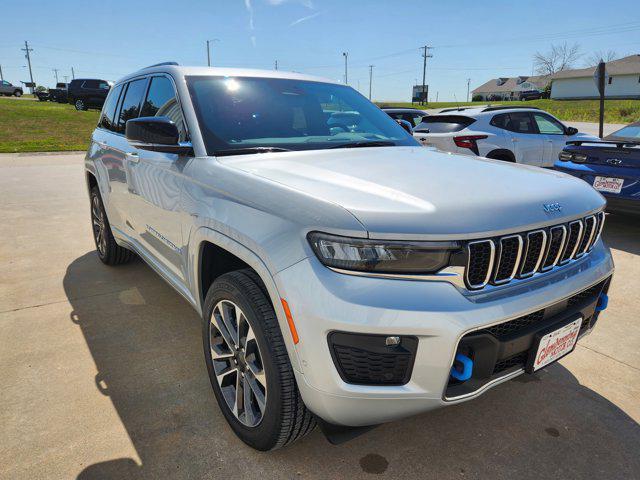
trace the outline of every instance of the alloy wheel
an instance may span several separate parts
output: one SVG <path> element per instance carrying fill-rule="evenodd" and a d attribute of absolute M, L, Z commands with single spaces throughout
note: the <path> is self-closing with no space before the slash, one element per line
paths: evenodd
<path fill-rule="evenodd" d="M 222 300 L 215 305 L 210 319 L 209 330 L 209 342 L 211 359 L 216 378 L 226 404 L 237 419 L 244 425 L 248 427 L 255 427 L 261 423 L 265 411 L 267 394 L 267 387 L 266 376 L 259 347 L 252 327 L 247 318 L 239 306 L 228 300 Z"/>
<path fill-rule="evenodd" d="M 104 214 L 102 210 L 98 196 L 94 195 L 92 199 L 92 204 L 91 211 L 93 230 L 94 236 L 99 254 L 103 257 L 106 253 L 107 244 L 106 239 L 106 228 Z"/>

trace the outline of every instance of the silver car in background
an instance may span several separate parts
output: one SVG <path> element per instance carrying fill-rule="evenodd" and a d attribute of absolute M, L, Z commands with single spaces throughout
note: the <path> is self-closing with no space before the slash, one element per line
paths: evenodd
<path fill-rule="evenodd" d="M 350 87 L 313 77 L 288 72 L 194 67 L 160 64 L 134 73 L 118 81 L 110 91 L 84 161 L 97 255 L 107 266 L 125 263 L 136 252 L 202 315 L 204 357 L 215 396 L 229 425 L 245 443 L 263 451 L 279 448 L 307 434 L 317 423 L 334 442 L 350 429 L 366 427 L 471 399 L 493 386 L 527 372 L 532 373 L 571 352 L 578 338 L 590 332 L 605 306 L 614 263 L 602 239 L 604 198 L 584 182 L 557 172 L 426 149 L 383 112 Z"/>

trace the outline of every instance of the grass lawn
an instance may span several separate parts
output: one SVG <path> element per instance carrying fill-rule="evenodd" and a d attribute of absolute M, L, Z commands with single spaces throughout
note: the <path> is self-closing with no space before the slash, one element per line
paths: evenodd
<path fill-rule="evenodd" d="M 95 110 L 85 111 L 76 111 L 72 105 L 46 102 L 0 98 L 0 153 L 24 152 L 53 151 L 86 150 L 91 134 L 97 123 L 99 112 Z"/>
<path fill-rule="evenodd" d="M 449 108 L 458 106 L 475 105 L 486 105 L 490 103 L 494 105 L 522 105 L 530 107 L 537 107 L 550 113 L 560 119 L 567 121 L 598 122 L 599 114 L 599 100 L 560 100 L 542 99 L 524 102 L 520 101 L 502 102 L 433 102 L 423 108 L 428 109 Z M 640 120 L 640 100 L 605 100 L 605 123 L 629 123 Z M 391 102 L 376 102 L 381 106 L 392 106 L 421 108 L 418 104 Z"/>

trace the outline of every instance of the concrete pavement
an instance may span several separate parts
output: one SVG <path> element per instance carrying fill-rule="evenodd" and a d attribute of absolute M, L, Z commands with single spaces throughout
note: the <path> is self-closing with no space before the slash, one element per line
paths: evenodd
<path fill-rule="evenodd" d="M 141 261 L 114 268 L 103 266 L 97 259 L 91 237 L 87 196 L 83 181 L 82 155 L 0 155 L 0 479 L 126 478 L 356 478 L 513 479 L 564 478 L 619 479 L 640 478 L 640 325 L 639 321 L 640 221 L 609 215 L 604 235 L 613 249 L 617 268 L 610 292 L 610 306 L 591 335 L 580 342 L 574 353 L 542 372 L 501 385 L 475 401 L 382 426 L 340 447 L 328 444 L 318 430 L 292 447 L 269 453 L 257 453 L 240 442 L 228 428 L 214 400 L 204 366 L 199 318 L 186 302 Z"/>

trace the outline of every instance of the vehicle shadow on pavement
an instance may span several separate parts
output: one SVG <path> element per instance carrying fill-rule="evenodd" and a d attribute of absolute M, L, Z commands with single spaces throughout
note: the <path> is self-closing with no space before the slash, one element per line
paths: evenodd
<path fill-rule="evenodd" d="M 140 459 L 119 458 L 87 466 L 79 474 L 78 479 L 213 478 L 366 478 L 375 473 L 391 478 L 639 478 L 640 464 L 636 451 L 640 441 L 640 426 L 613 403 L 581 384 L 559 363 L 538 374 L 503 384 L 474 401 L 382 426 L 341 446 L 330 446 L 317 429 L 305 439 L 287 448 L 269 453 L 254 452 L 235 437 L 215 404 L 203 359 L 200 320 L 191 307 L 140 260 L 117 268 L 103 266 L 93 251 L 78 258 L 69 265 L 64 278 L 64 290 L 73 308 L 71 319 L 82 331 L 97 368 L 95 387 L 111 400 Z"/>
<path fill-rule="evenodd" d="M 603 234 L 606 242 L 608 246 L 614 249 L 621 250 L 636 255 L 640 255 L 640 216 L 634 216 L 622 214 L 609 214 L 606 218 Z"/>

